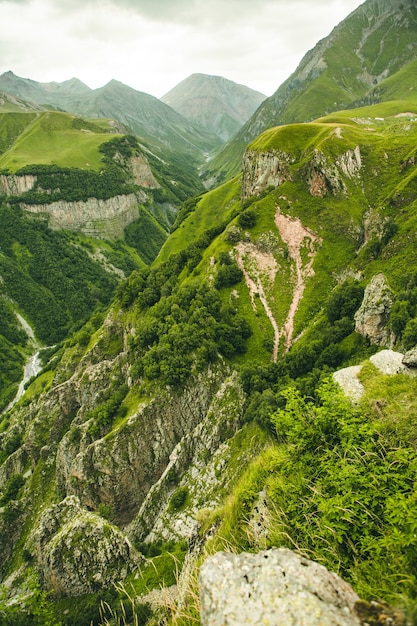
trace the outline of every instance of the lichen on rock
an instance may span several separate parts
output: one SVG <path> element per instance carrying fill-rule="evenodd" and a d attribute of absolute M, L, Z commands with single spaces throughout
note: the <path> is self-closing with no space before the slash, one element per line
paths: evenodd
<path fill-rule="evenodd" d="M 199 579 L 201 607 L 201 621 L 203 626 L 228 626 L 268 624 L 276 626 L 287 626 L 301 624 L 305 626 L 359 626 L 361 622 L 355 611 L 355 605 L 359 598 L 350 585 L 321 565 L 300 556 L 285 548 L 279 548 L 252 554 L 236 554 L 220 552 L 209 558 L 202 565 Z"/>
<path fill-rule="evenodd" d="M 47 509 L 42 515 L 37 529 L 32 536 L 35 556 L 39 566 L 44 586 L 55 595 L 75 596 L 96 591 L 101 588 L 105 588 L 126 577 L 128 573 L 136 568 L 142 559 L 135 551 L 120 530 L 96 514 L 82 508 L 79 499 L 74 496 L 69 496 L 61 502 Z"/>

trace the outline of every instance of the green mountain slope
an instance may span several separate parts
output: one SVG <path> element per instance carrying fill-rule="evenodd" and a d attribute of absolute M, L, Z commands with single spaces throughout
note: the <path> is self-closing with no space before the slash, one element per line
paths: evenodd
<path fill-rule="evenodd" d="M 335 113 L 307 124 L 292 124 L 268 130 L 247 147 L 242 175 L 186 205 L 153 266 L 135 271 L 121 284 L 103 325 L 86 324 L 28 388 L 26 395 L 2 420 L 2 527 L 2 577 L 19 570 L 19 587 L 7 590 L 33 611 L 24 591 L 32 575 L 39 594 L 43 588 L 63 597 L 41 604 L 42 611 L 84 624 L 94 619 L 102 598 L 117 612 L 124 592 L 108 593 L 115 581 L 124 580 L 136 598 L 150 585 L 171 585 L 187 551 L 184 539 L 201 542 L 208 552 L 225 548 L 252 550 L 282 544 L 308 554 L 333 570 L 338 569 L 364 597 L 413 604 L 415 541 L 408 530 L 414 522 L 415 454 L 415 378 L 404 374 L 387 377 L 372 362 L 378 349 L 390 346 L 403 352 L 417 344 L 416 272 L 415 268 L 417 181 L 416 159 L 417 111 L 411 102 L 390 103 Z M 335 369 L 360 363 L 364 394 L 355 409 L 328 380 Z M 107 554 L 100 584 L 92 577 L 90 563 Z M 193 608 L 185 605 L 185 623 L 191 623 Z M 138 615 L 149 615 L 149 608 L 134 605 Z M 41 454 L 48 444 L 48 463 Z M 7 616 L 14 610 L 2 603 Z"/>
<path fill-rule="evenodd" d="M 330 34 L 306 54 L 295 71 L 259 109 L 217 156 L 207 164 L 206 173 L 207 180 L 214 176 L 220 181 L 237 174 L 241 167 L 241 159 L 245 146 L 265 129 L 278 125 L 308 121 L 330 112 L 353 106 L 360 101 L 371 103 L 376 101 L 402 98 L 413 99 L 413 90 L 405 97 L 407 84 L 412 78 L 416 55 L 417 12 L 413 0 L 367 0 L 335 28 Z M 396 86 L 391 92 L 383 86 L 390 77 Z"/>
<path fill-rule="evenodd" d="M 221 145 L 218 139 L 200 126 L 188 121 L 181 115 L 153 96 L 137 91 L 114 79 L 101 88 L 92 90 L 76 79 L 59 83 L 41 83 L 16 76 L 11 72 L 6 72 L 0 78 L 0 89 L 41 105 L 54 106 L 85 118 L 110 118 L 116 120 L 143 139 L 164 146 L 165 150 L 171 149 L 173 155 L 186 153 L 189 159 L 199 162 L 203 160 L 205 153 Z"/>
<path fill-rule="evenodd" d="M 361 597 L 365 623 L 388 621 L 397 626 L 416 622 L 416 416 L 417 277 L 415 254 L 417 239 L 417 107 L 412 88 L 415 10 L 411 3 L 367 1 L 306 58 L 305 77 L 286 92 L 298 115 L 306 115 L 308 104 L 298 94 L 327 94 L 350 106 L 342 110 L 317 104 L 317 119 L 305 123 L 295 118 L 245 140 L 242 168 L 234 178 L 210 191 L 185 199 L 172 230 L 152 264 L 135 270 L 119 283 L 105 317 L 93 315 L 83 326 L 71 280 L 87 262 L 84 255 L 65 258 L 61 243 L 92 256 L 94 240 L 52 232 L 9 203 L 0 260 L 10 286 L 24 284 L 20 291 L 1 302 L 0 342 L 8 358 L 2 387 L 15 383 L 30 348 L 13 317 L 30 291 L 31 280 L 41 277 L 45 302 L 56 296 L 67 320 L 58 330 L 72 331 L 13 408 L 2 415 L 0 425 L 0 618 L 9 624 L 88 626 L 92 623 L 199 623 L 198 571 L 207 555 L 220 550 L 253 552 L 283 545 L 340 573 Z M 138 158 L 143 150 L 155 177 L 168 173 L 159 151 L 117 136 L 105 155 L 115 162 L 125 141 Z M 27 125 L 10 123 L 1 137 L 5 146 L 34 122 L 31 116 Z M 329 42 L 350 42 L 345 71 Z M 75 281 L 76 286 L 103 308 L 96 284 Z M 40 192 L 60 193 L 67 172 L 60 171 L 49 187 L 42 181 Z M 161 607 L 149 603 L 172 592 L 176 583 L 179 595 Z M 141 215 L 143 228 L 154 227 L 153 204 Z M 39 304 L 41 322 L 47 320 L 51 306 Z M 162 192 L 155 189 L 154 203 L 163 211 Z M 66 288 L 74 308 L 64 307 Z M 136 226 L 124 236 L 138 238 Z"/>
<path fill-rule="evenodd" d="M 218 137 L 223 141 L 228 141 L 251 116 L 266 97 L 260 93 L 221 77 L 202 74 L 192 74 L 160 99 L 186 118 L 199 124 Z"/>
<path fill-rule="evenodd" d="M 54 164 L 64 167 L 76 167 L 86 169 L 99 170 L 102 166 L 102 156 L 98 150 L 99 146 L 110 139 L 109 133 L 114 132 L 110 120 L 104 120 L 92 122 L 85 121 L 68 114 L 52 112 L 43 112 L 35 114 L 17 115 L 3 114 L 0 120 L 0 131 L 4 137 L 0 160 L 0 168 L 9 170 L 13 172 L 28 164 Z M 11 128 L 14 132 L 11 136 Z"/>

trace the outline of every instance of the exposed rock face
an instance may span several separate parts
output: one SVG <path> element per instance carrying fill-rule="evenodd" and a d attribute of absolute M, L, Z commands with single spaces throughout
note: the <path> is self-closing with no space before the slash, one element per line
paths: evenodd
<path fill-rule="evenodd" d="M 350 179 L 358 175 L 362 166 L 361 155 L 359 145 L 353 150 L 349 150 L 341 155 L 335 162 L 331 162 L 321 151 L 315 149 L 313 157 L 308 167 L 307 181 L 309 186 L 309 191 L 312 196 L 323 197 L 329 193 L 335 194 L 340 193 L 347 193 L 346 185 L 343 179 L 344 177 Z"/>
<path fill-rule="evenodd" d="M 236 433 L 241 424 L 245 395 L 240 384 L 238 374 L 235 372 L 225 380 L 213 398 L 207 413 L 192 431 L 186 433 L 171 453 L 169 462 L 159 480 L 151 488 L 135 520 L 126 531 L 129 537 L 136 540 L 156 541 L 161 538 L 165 541 L 172 539 L 185 538 L 190 539 L 197 531 L 198 524 L 196 518 L 199 508 L 198 501 L 203 498 L 207 508 L 213 502 L 213 507 L 220 504 L 218 493 L 232 477 L 221 471 L 225 456 L 221 452 L 222 444 Z M 185 511 L 176 512 L 169 509 L 170 497 L 177 485 L 173 484 L 172 476 L 183 476 L 180 484 L 188 489 L 190 505 Z M 151 534 L 146 536 L 151 528 Z"/>
<path fill-rule="evenodd" d="M 32 190 L 36 182 L 37 177 L 32 175 L 0 175 L 0 192 L 8 196 L 14 195 L 12 196 L 20 195 L 28 191 Z"/>
<path fill-rule="evenodd" d="M 334 160 L 329 159 L 322 151 L 316 149 L 306 169 L 306 180 L 310 194 L 319 197 L 323 197 L 327 194 L 347 193 L 345 179 L 351 179 L 358 176 L 362 167 L 362 161 L 360 147 L 346 151 Z M 243 164 L 242 195 L 243 201 L 264 191 L 270 186 L 276 187 L 291 179 L 290 166 L 296 159 L 291 155 L 279 150 L 271 150 L 263 152 L 248 150 L 244 153 Z M 342 133 L 340 128 L 332 132 Z"/>
<path fill-rule="evenodd" d="M 91 508 L 97 508 L 100 503 L 104 503 L 117 513 L 117 523 L 123 525 L 132 521 L 152 486 L 157 483 L 168 464 L 173 451 L 182 438 L 189 433 L 203 420 L 225 374 L 218 368 L 193 380 L 181 395 L 168 391 L 159 394 L 157 398 L 139 407 L 135 414 L 130 417 L 122 427 L 101 438 L 92 441 L 88 433 L 89 422 L 71 429 L 60 442 L 57 454 L 57 473 L 58 485 L 63 493 L 77 495 L 83 504 Z M 186 449 L 182 459 L 181 471 L 187 462 L 188 454 Z M 74 429 L 78 430 L 79 437 L 74 436 Z"/>
<path fill-rule="evenodd" d="M 252 554 L 243 553 L 239 555 L 224 553 L 218 553 L 206 560 L 201 567 L 200 577 L 201 620 L 203 626 L 232 626 L 268 624 L 276 626 L 302 625 L 307 626 L 357 626 L 361 623 L 355 611 L 355 604 L 359 599 L 351 587 L 335 574 L 318 564 L 299 556 L 287 549 L 281 548 Z"/>
<path fill-rule="evenodd" d="M 147 160 L 141 153 L 136 156 L 130 157 L 129 163 L 132 173 L 133 182 L 138 185 L 142 187 L 153 189 L 160 188 L 160 184 L 156 180 L 154 176 Z"/>
<path fill-rule="evenodd" d="M 383 274 L 381 273 L 374 276 L 366 288 L 361 306 L 355 314 L 355 331 L 361 334 L 365 337 L 373 344 L 391 346 L 393 342 L 392 332 L 387 328 L 390 313 L 393 302 L 392 293 Z"/>
<path fill-rule="evenodd" d="M 39 526 L 33 537 L 36 557 L 40 567 L 46 588 L 55 594 L 75 596 L 96 591 L 101 588 L 110 586 L 118 580 L 123 579 L 139 564 L 140 558 L 120 531 L 97 515 L 81 508 L 78 498 L 71 496 L 44 512 L 40 520 Z"/>
<path fill-rule="evenodd" d="M 274 150 L 266 152 L 260 152 L 248 150 L 244 153 L 243 164 L 242 197 L 243 200 L 261 193 L 270 186 L 277 187 L 287 180 L 291 180 L 289 169 L 289 165 L 292 161 L 291 156 L 282 151 Z"/>
<path fill-rule="evenodd" d="M 111 239 L 123 238 L 123 231 L 126 226 L 138 218 L 138 204 L 146 199 L 145 193 L 116 196 L 107 200 L 91 198 L 85 201 L 75 202 L 58 201 L 47 205 L 28 205 L 22 204 L 22 208 L 33 213 L 45 214 L 49 217 L 48 225 L 53 229 L 65 229 L 81 232 L 88 236 Z"/>

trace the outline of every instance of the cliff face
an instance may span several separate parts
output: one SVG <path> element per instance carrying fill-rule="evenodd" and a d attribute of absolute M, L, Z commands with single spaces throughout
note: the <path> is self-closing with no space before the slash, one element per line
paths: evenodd
<path fill-rule="evenodd" d="M 37 180 L 37 177 L 33 175 L 6 175 L 2 174 L 0 177 L 0 192 L 8 196 L 18 196 L 28 191 L 32 190 Z"/>
<path fill-rule="evenodd" d="M 20 524 L 4 522 L 0 528 L 1 543 L 0 554 L 5 565 L 10 557 L 13 543 L 20 535 L 25 522 L 30 518 L 32 530 L 25 540 L 25 548 L 36 562 L 44 587 L 58 595 L 76 595 L 93 592 L 123 578 L 138 565 L 140 558 L 129 541 L 189 538 L 196 532 L 195 514 L 204 502 L 217 501 L 219 484 L 224 487 L 231 476 L 218 476 L 224 453 L 218 454 L 224 442 L 233 436 L 240 427 L 245 397 L 236 373 L 230 373 L 223 363 L 211 367 L 193 377 L 182 391 L 156 388 L 154 394 L 132 403 L 110 423 L 102 420 L 106 399 L 122 388 L 134 398 L 135 389 L 130 378 L 129 353 L 122 347 L 127 348 L 129 331 L 120 324 L 117 315 L 109 315 L 94 346 L 82 356 L 72 359 L 71 366 L 63 360 L 55 375 L 51 390 L 26 406 L 16 409 L 7 434 L 2 434 L 0 443 L 6 447 L 10 438 L 21 439 L 21 446 L 1 465 L 0 490 L 18 475 L 22 475 L 31 497 L 22 497 L 23 506 L 14 512 Z M 192 512 L 178 517 L 171 529 L 165 521 L 174 519 L 168 509 L 171 497 L 188 471 L 192 471 L 194 486 L 189 495 L 193 502 Z M 112 339 L 119 346 L 114 355 L 108 355 L 105 347 Z M 38 486 L 40 472 L 43 484 Z M 104 510 L 109 521 L 101 516 Z"/>
<path fill-rule="evenodd" d="M 102 437 L 91 440 L 91 419 L 78 426 L 77 420 L 59 444 L 57 454 L 57 480 L 61 492 L 77 495 L 85 506 L 97 509 L 101 502 L 110 507 L 118 524 L 124 525 L 132 521 L 152 486 L 158 481 L 168 464 L 170 456 L 177 444 L 201 422 L 209 409 L 212 399 L 221 382 L 221 372 L 214 371 L 190 384 L 181 395 L 164 392 L 138 408 L 121 427 Z M 186 455 L 177 469 L 180 476 L 187 461 Z"/>
<path fill-rule="evenodd" d="M 279 150 L 273 150 L 266 152 L 259 152 L 248 149 L 245 153 L 243 158 L 242 199 L 244 200 L 261 193 L 266 190 L 269 186 L 277 187 L 287 180 L 291 180 L 289 165 L 295 160 L 288 154 Z"/>
<path fill-rule="evenodd" d="M 22 204 L 22 208 L 28 212 L 47 215 L 49 227 L 53 229 L 64 229 L 76 231 L 92 237 L 112 239 L 122 238 L 126 226 L 138 218 L 138 205 L 146 200 L 147 196 L 144 192 L 133 194 L 116 196 L 107 200 L 102 200 L 95 198 L 90 198 L 84 202 L 73 202 L 59 201 L 44 205 L 30 205 Z"/>
<path fill-rule="evenodd" d="M 362 160 L 360 147 L 356 146 L 333 159 L 320 150 L 316 148 L 309 158 L 306 165 L 302 165 L 301 173 L 311 195 L 323 198 L 326 194 L 346 193 L 346 185 L 343 179 L 350 179 L 357 178 L 360 174 L 362 166 Z M 277 187 L 288 181 L 294 180 L 292 172 L 296 167 L 300 168 L 301 159 L 294 155 L 278 149 L 274 149 L 263 151 L 249 149 L 245 151 L 243 162 L 242 187 L 242 201 L 266 191 L 270 186 Z"/>
<path fill-rule="evenodd" d="M 124 228 L 138 218 L 138 205 L 149 200 L 145 189 L 158 189 L 160 186 L 153 174 L 146 157 L 139 153 L 126 159 L 119 154 L 115 157 L 129 172 L 131 181 L 138 186 L 137 192 L 126 195 L 118 195 L 105 200 L 91 197 L 84 201 L 71 201 L 61 200 L 45 204 L 31 204 L 21 203 L 21 207 L 26 211 L 47 216 L 49 227 L 56 230 L 65 229 L 83 233 L 88 236 L 113 240 L 124 237 Z M 35 190 L 38 180 L 37 175 L 19 174 L 8 175 L 2 174 L 0 178 L 0 192 L 8 196 L 19 197 L 30 191 Z M 51 190 L 43 189 L 46 194 Z"/>

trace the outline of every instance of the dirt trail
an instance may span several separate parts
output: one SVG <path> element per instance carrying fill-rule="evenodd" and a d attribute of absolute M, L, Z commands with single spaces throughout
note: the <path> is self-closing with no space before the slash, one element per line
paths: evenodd
<path fill-rule="evenodd" d="M 296 278 L 292 300 L 285 324 L 281 330 L 279 339 L 284 338 L 286 351 L 290 346 L 293 333 L 294 319 L 305 288 L 305 279 L 314 274 L 312 267 L 315 255 L 315 243 L 321 243 L 320 238 L 315 235 L 312 231 L 304 226 L 297 218 L 293 218 L 283 215 L 278 206 L 275 218 L 275 222 L 283 242 L 287 245 L 290 257 L 295 262 Z M 307 262 L 303 262 L 302 251 L 305 245 L 307 252 Z"/>

